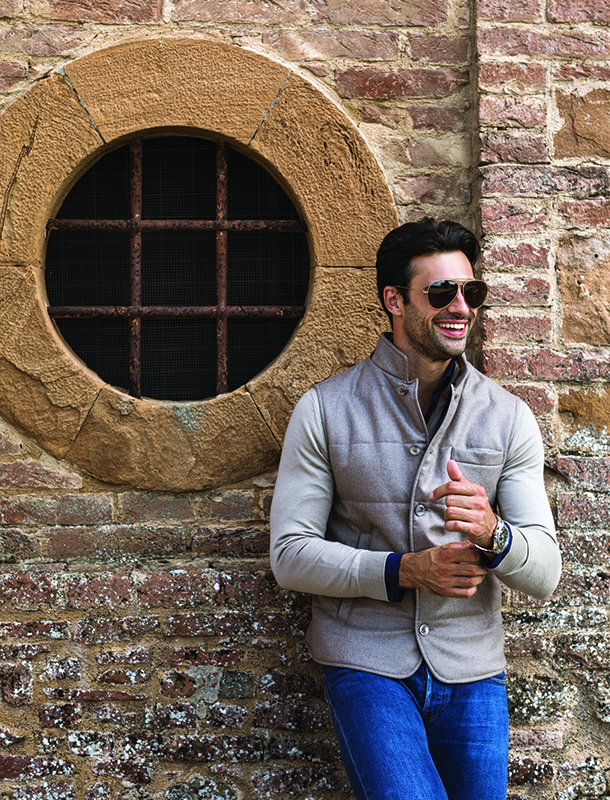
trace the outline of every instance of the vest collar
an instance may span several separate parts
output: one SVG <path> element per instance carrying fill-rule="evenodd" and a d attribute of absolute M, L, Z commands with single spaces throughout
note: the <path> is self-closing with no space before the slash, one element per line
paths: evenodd
<path fill-rule="evenodd" d="M 385 372 L 405 382 L 410 382 L 409 375 L 409 364 L 407 356 L 392 343 L 392 333 L 384 333 L 380 337 L 375 350 L 371 356 L 371 360 L 376 366 Z M 467 371 L 467 360 L 463 354 L 457 357 L 456 362 L 457 370 L 452 380 L 452 385 L 457 385 L 463 378 Z"/>

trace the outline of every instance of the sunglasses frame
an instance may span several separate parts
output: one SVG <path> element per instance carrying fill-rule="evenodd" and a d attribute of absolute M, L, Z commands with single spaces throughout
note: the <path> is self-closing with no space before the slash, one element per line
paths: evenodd
<path fill-rule="evenodd" d="M 430 307 L 436 310 L 441 310 L 448 307 L 454 300 L 460 291 L 466 303 L 471 310 L 475 310 L 481 307 L 484 303 L 487 296 L 488 286 L 484 280 L 474 279 L 453 280 L 455 279 L 442 279 L 431 283 L 420 292 L 426 294 Z M 439 306 L 434 305 L 430 300 L 429 290 L 435 284 L 441 283 L 449 283 L 454 284 L 456 288 L 455 293 L 446 304 Z M 485 288 L 485 295 L 481 303 L 474 306 L 469 304 L 464 292 L 464 287 L 468 284 L 474 284 L 482 284 Z M 410 290 L 410 287 L 395 285 L 395 288 Z"/>

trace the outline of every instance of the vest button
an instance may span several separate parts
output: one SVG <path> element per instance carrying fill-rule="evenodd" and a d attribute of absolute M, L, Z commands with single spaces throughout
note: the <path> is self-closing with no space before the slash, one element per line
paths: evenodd
<path fill-rule="evenodd" d="M 421 636 L 427 636 L 429 632 L 429 627 L 425 624 L 421 624 L 419 627 L 419 632 Z"/>
<path fill-rule="evenodd" d="M 412 445 L 414 446 L 411 446 L 409 451 L 410 453 L 411 454 L 415 456 L 420 454 L 422 448 L 416 445 Z"/>
<path fill-rule="evenodd" d="M 415 508 L 415 515 L 420 516 L 424 514 L 426 510 L 425 506 L 420 504 L 418 504 Z"/>
<path fill-rule="evenodd" d="M 407 387 L 404 385 L 400 385 L 397 390 L 399 395 L 403 396 L 407 394 Z"/>

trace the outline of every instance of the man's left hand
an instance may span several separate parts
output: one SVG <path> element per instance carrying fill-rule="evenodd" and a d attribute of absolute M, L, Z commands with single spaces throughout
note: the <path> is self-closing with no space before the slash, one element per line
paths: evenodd
<path fill-rule="evenodd" d="M 445 526 L 446 531 L 462 533 L 470 542 L 491 550 L 493 543 L 493 532 L 496 526 L 497 518 L 490 505 L 484 487 L 471 482 L 464 476 L 455 461 L 449 460 L 447 464 L 447 471 L 450 481 L 436 488 L 430 495 L 431 499 L 438 500 L 444 497 L 446 506 L 445 517 Z"/>

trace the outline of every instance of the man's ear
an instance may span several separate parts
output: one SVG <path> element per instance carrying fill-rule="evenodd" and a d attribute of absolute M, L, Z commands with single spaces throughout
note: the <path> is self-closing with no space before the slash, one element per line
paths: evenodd
<path fill-rule="evenodd" d="M 383 297 L 385 306 L 389 313 L 396 316 L 402 316 L 404 307 L 404 300 L 399 290 L 393 286 L 386 286 L 383 291 Z"/>

